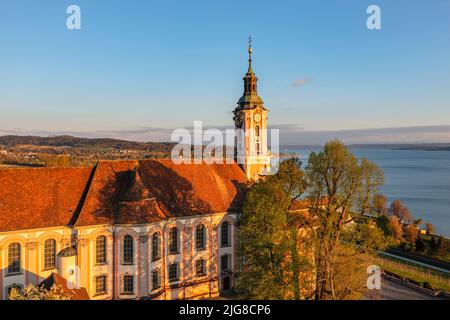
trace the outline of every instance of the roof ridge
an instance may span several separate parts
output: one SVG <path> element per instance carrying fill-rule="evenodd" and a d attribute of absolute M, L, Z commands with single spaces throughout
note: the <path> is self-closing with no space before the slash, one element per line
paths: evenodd
<path fill-rule="evenodd" d="M 66 225 L 69 227 L 73 227 L 78 219 L 79 216 L 82 210 L 88 194 L 92 184 L 99 162 L 98 160 L 95 165 L 93 167 L 86 183 L 86 185 L 81 196 L 77 206 L 68 224 Z"/>

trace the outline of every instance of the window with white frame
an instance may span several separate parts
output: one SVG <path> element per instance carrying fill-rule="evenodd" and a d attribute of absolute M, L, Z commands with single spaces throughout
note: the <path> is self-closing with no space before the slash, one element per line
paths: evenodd
<path fill-rule="evenodd" d="M 223 271 L 228 271 L 229 269 L 229 265 L 230 255 L 226 254 L 222 256 L 221 255 L 220 266 L 220 270 Z"/>
<path fill-rule="evenodd" d="M 170 229 L 169 240 L 169 252 L 173 254 L 178 253 L 178 229 L 175 227 L 174 227 Z"/>
<path fill-rule="evenodd" d="M 100 275 L 95 278 L 95 286 L 96 294 L 103 294 L 107 293 L 107 276 L 105 275 Z"/>
<path fill-rule="evenodd" d="M 155 232 L 152 236 L 152 261 L 156 261 L 160 259 L 161 257 L 161 241 L 159 232 Z"/>
<path fill-rule="evenodd" d="M 44 243 L 44 269 L 54 269 L 56 266 L 56 243 L 55 239 L 46 239 Z"/>
<path fill-rule="evenodd" d="M 169 280 L 170 282 L 177 281 L 179 277 L 178 273 L 179 273 L 178 267 L 178 263 L 173 263 L 169 265 Z"/>
<path fill-rule="evenodd" d="M 16 242 L 9 244 L 8 249 L 8 269 L 7 269 L 9 274 L 14 273 L 19 273 L 21 270 L 21 247 L 20 243 Z"/>
<path fill-rule="evenodd" d="M 155 290 L 161 287 L 161 275 L 160 270 L 161 269 L 157 268 L 152 271 L 152 290 Z"/>
<path fill-rule="evenodd" d="M 226 247 L 230 246 L 230 226 L 229 222 L 225 221 L 221 224 L 221 247 Z"/>
<path fill-rule="evenodd" d="M 132 275 L 124 275 L 122 279 L 122 294 L 133 294 L 134 292 L 134 276 Z"/>
<path fill-rule="evenodd" d="M 123 254 L 122 261 L 123 259 L 123 264 L 130 265 L 134 263 L 134 248 L 133 240 L 132 236 L 128 235 L 125 235 L 123 239 Z"/>
<path fill-rule="evenodd" d="M 196 268 L 196 276 L 202 276 L 206 274 L 205 261 L 204 259 L 198 259 L 196 262 L 195 266 Z"/>
<path fill-rule="evenodd" d="M 205 248 L 205 228 L 203 224 L 199 224 L 196 228 L 196 249 L 199 250 L 204 250 Z"/>
<path fill-rule="evenodd" d="M 106 257 L 107 251 L 107 240 L 106 236 L 102 235 L 96 238 L 95 244 L 96 260 L 96 264 L 105 264 L 107 260 L 107 255 Z"/>

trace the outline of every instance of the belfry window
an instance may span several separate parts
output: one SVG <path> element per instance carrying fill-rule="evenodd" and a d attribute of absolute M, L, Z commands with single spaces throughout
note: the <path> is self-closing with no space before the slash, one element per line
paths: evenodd
<path fill-rule="evenodd" d="M 260 137 L 260 129 L 259 125 L 256 125 L 255 128 L 255 135 L 256 137 Z"/>

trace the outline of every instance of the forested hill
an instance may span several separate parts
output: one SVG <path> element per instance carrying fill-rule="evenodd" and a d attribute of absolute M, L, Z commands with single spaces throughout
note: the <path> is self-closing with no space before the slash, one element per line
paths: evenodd
<path fill-rule="evenodd" d="M 165 142 L 140 142 L 130 141 L 108 138 L 82 138 L 65 135 L 61 136 L 40 137 L 38 136 L 24 136 L 9 135 L 5 136 L 0 136 L 0 145 L 8 147 L 13 147 L 26 145 L 33 146 L 65 147 L 80 148 L 112 148 L 132 150 L 140 150 L 160 152 L 170 152 L 174 145 L 173 143 Z"/>

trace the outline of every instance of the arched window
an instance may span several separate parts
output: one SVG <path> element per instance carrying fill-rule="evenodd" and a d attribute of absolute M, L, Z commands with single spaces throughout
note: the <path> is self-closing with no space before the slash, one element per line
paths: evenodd
<path fill-rule="evenodd" d="M 152 236 L 152 261 L 156 261 L 160 259 L 161 257 L 161 244 L 160 235 L 158 232 L 154 232 Z"/>
<path fill-rule="evenodd" d="M 258 155 L 261 153 L 260 147 L 260 143 L 258 141 L 255 145 L 255 148 Z"/>
<path fill-rule="evenodd" d="M 53 239 L 46 239 L 44 243 L 44 269 L 54 269 L 56 266 L 56 241 Z"/>
<path fill-rule="evenodd" d="M 8 273 L 19 273 L 21 270 L 21 246 L 19 243 L 15 242 L 11 243 L 8 247 Z"/>
<path fill-rule="evenodd" d="M 170 229 L 169 242 L 169 252 L 172 253 L 178 253 L 178 229 L 175 227 L 174 227 Z"/>
<path fill-rule="evenodd" d="M 260 127 L 261 126 L 257 125 L 255 127 L 255 135 L 256 137 L 260 137 Z"/>
<path fill-rule="evenodd" d="M 133 264 L 134 260 L 134 255 L 133 240 L 132 236 L 128 235 L 125 235 L 123 239 L 123 264 Z"/>
<path fill-rule="evenodd" d="M 196 228 L 196 249 L 199 250 L 204 250 L 205 248 L 205 228 L 203 224 L 199 224 Z"/>
<path fill-rule="evenodd" d="M 230 246 L 230 236 L 229 223 L 226 221 L 224 221 L 221 225 L 221 247 L 225 247 Z"/>
<path fill-rule="evenodd" d="M 107 259 L 107 255 L 106 257 L 107 251 L 107 240 L 106 236 L 102 235 L 96 238 L 96 264 L 105 264 Z"/>

